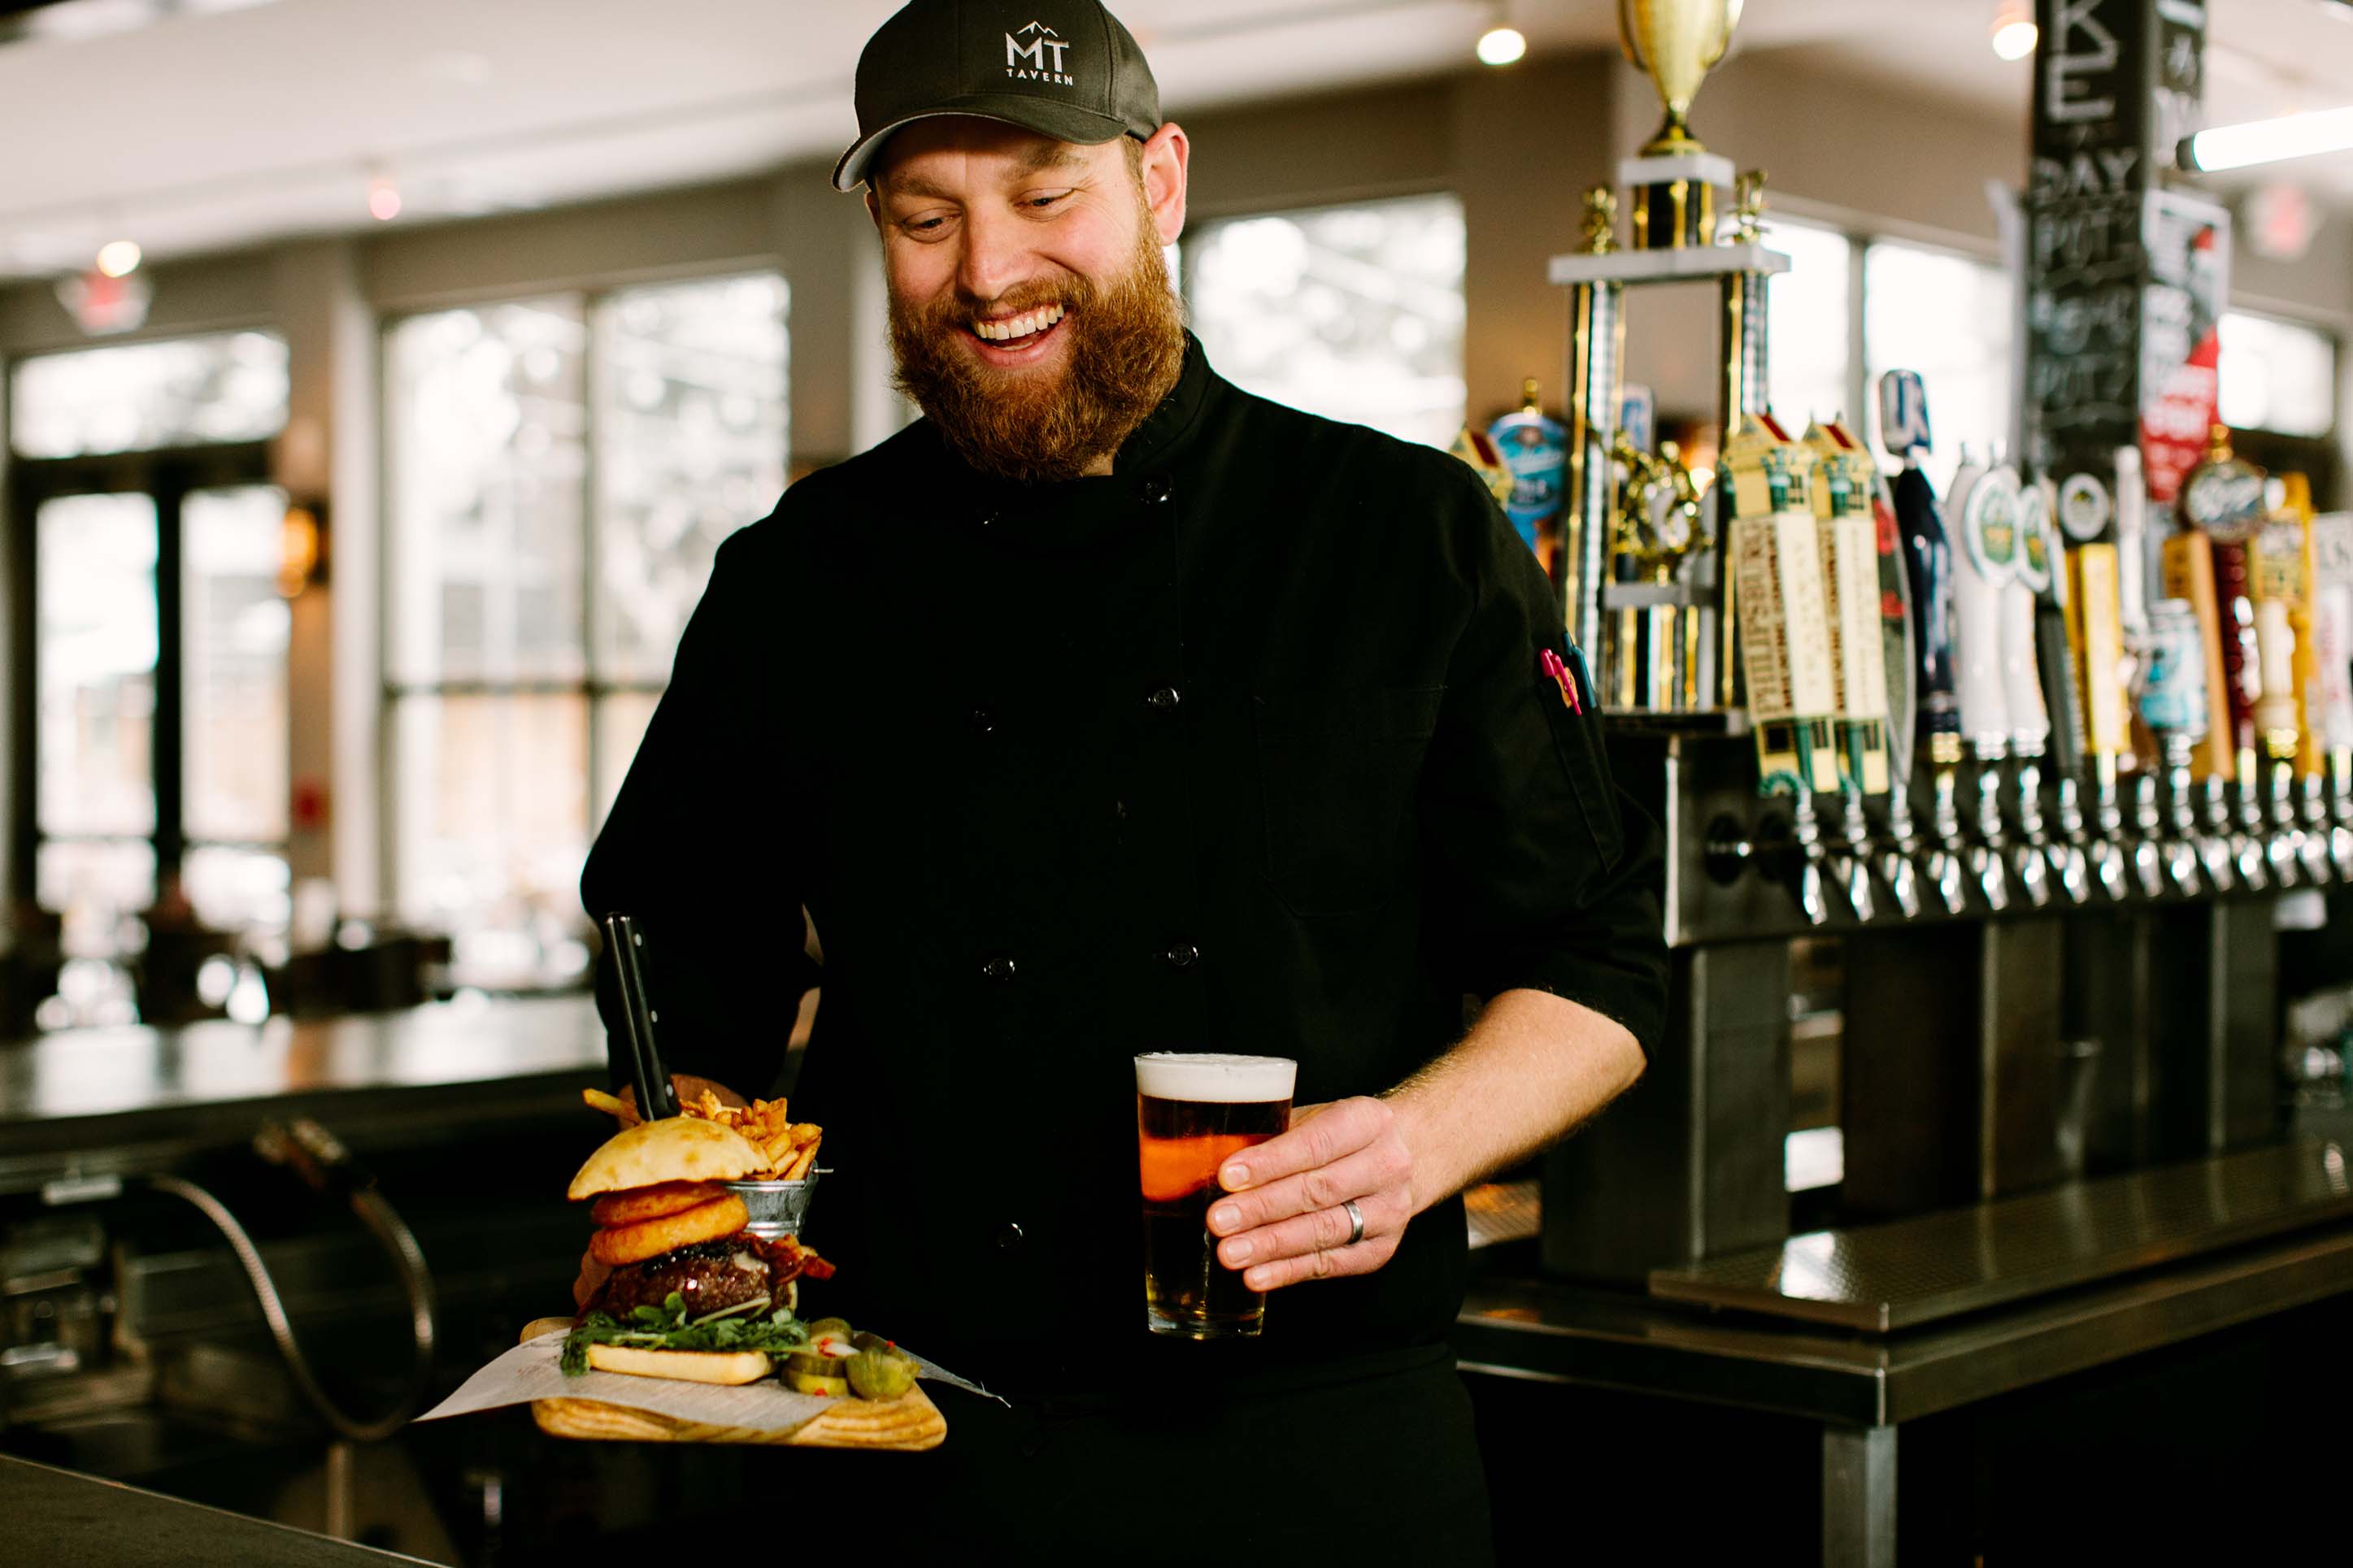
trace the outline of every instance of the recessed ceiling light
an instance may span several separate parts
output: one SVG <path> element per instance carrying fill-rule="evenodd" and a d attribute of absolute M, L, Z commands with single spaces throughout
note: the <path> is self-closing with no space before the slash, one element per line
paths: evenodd
<path fill-rule="evenodd" d="M 98 253 L 96 264 L 100 271 L 110 277 L 120 278 L 129 275 L 141 265 L 142 255 L 141 247 L 129 239 L 120 239 L 102 246 Z"/>
<path fill-rule="evenodd" d="M 1476 46 L 1477 58 L 1484 64 L 1500 67 L 1513 63 L 1523 58 L 1526 51 L 1526 39 L 1517 29 L 1508 26 L 1497 26 L 1482 35 Z"/>
<path fill-rule="evenodd" d="M 402 209 L 402 198 L 396 184 L 387 176 L 379 175 L 370 181 L 368 195 L 368 208 L 372 216 L 380 221 L 389 221 L 397 216 Z"/>

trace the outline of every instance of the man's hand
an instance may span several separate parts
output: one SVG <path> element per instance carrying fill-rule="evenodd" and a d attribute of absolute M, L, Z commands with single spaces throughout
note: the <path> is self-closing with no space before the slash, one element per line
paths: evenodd
<path fill-rule="evenodd" d="M 1268 1291 L 1301 1280 L 1371 1273 L 1392 1258 L 1408 1221 L 1416 1212 L 1412 1159 L 1397 1110 L 1384 1100 L 1360 1097 L 1295 1110 L 1289 1131 L 1229 1158 L 1218 1174 L 1229 1195 L 1214 1202 L 1208 1218 L 1222 1265 L 1242 1269 L 1245 1285 Z M 1363 1238 L 1349 1246 L 1352 1221 L 1344 1205 L 1353 1199 L 1363 1217 Z"/>

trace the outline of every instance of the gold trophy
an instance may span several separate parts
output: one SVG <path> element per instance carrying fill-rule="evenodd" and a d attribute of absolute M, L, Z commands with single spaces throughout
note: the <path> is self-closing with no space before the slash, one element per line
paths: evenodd
<path fill-rule="evenodd" d="M 1709 153 L 1691 133 L 1686 119 L 1691 103 L 1708 72 L 1721 60 L 1741 13 L 1742 0 L 1618 0 L 1620 43 L 1629 60 L 1651 78 L 1667 110 L 1659 133 L 1644 147 L 1642 156 L 1621 166 L 1621 177 L 1637 191 L 1633 225 L 1635 248 L 1678 248 L 1714 242 L 1715 189 L 1730 184 L 1730 164 Z"/>

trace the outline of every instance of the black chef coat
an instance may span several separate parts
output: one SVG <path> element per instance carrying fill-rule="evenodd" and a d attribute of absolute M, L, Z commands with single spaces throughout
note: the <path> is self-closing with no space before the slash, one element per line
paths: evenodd
<path fill-rule="evenodd" d="M 1444 453 L 1280 406 L 1223 382 L 1190 341 L 1178 384 L 1099 477 L 1028 487 L 982 479 L 952 456 L 928 421 L 791 487 L 770 517 L 730 537 L 582 880 L 586 909 L 638 916 L 667 1061 L 755 1094 L 776 1076 L 798 996 L 820 978 L 801 950 L 804 904 L 824 947 L 823 1001 L 792 1111 L 827 1129 L 808 1237 L 841 1270 L 803 1305 L 872 1324 L 990 1386 L 1039 1394 L 1313 1375 L 1316 1364 L 1427 1356 L 1460 1308 L 1466 1237 L 1458 1199 L 1419 1215 L 1383 1270 L 1278 1292 L 1260 1341 L 1203 1347 L 1145 1331 L 1131 1058 L 1146 1050 L 1225 1050 L 1296 1058 L 1298 1104 L 1388 1090 L 1460 1037 L 1463 997 L 1532 987 L 1593 1007 L 1654 1046 L 1665 1011 L 1657 829 L 1612 787 L 1589 696 L 1572 712 L 1544 658 L 1567 650 L 1550 586 L 1470 468 Z"/>

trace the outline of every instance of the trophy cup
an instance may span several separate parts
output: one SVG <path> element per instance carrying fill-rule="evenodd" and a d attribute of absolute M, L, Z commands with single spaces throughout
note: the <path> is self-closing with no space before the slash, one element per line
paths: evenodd
<path fill-rule="evenodd" d="M 1667 110 L 1659 133 L 1643 148 L 1642 155 L 1621 165 L 1620 178 L 1637 192 L 1633 214 L 1634 244 L 1637 249 L 1669 249 L 1713 244 L 1715 190 L 1731 184 L 1732 168 L 1728 161 L 1708 153 L 1691 133 L 1685 116 L 1706 74 L 1722 58 L 1740 15 L 1742 0 L 1619 0 L 1620 40 L 1629 60 L 1651 78 Z"/>
<path fill-rule="evenodd" d="M 1741 8 L 1740 0 L 1619 0 L 1620 39 L 1630 59 L 1651 78 L 1666 108 L 1666 121 L 1641 156 L 1620 162 L 1618 177 L 1632 190 L 1631 249 L 1618 245 L 1616 195 L 1605 186 L 1588 193 L 1584 250 L 1552 258 L 1548 279 L 1572 288 L 1567 492 L 1562 518 L 1559 579 L 1569 635 L 1604 666 L 1612 662 L 1605 640 L 1605 595 L 1614 584 L 1614 439 L 1623 343 L 1623 289 L 1630 285 L 1720 279 L 1725 294 L 1725 369 L 1721 387 L 1720 439 L 1727 439 L 1743 416 L 1764 414 L 1764 277 L 1788 269 L 1788 261 L 1758 244 L 1753 218 L 1762 201 L 1753 183 L 1745 189 L 1748 222 L 1734 245 L 1715 245 L 1716 189 L 1733 184 L 1732 163 L 1704 150 L 1689 131 L 1685 117 L 1706 72 L 1722 58 Z M 1703 537 L 1672 584 L 1628 584 L 1649 590 L 1645 608 L 1663 604 L 1686 614 L 1684 644 L 1695 648 L 1697 664 L 1681 682 L 1639 692 L 1630 706 L 1646 712 L 1738 708 L 1742 678 L 1735 645 L 1717 495 L 1712 490 L 1704 500 Z M 1622 690 L 1622 683 L 1603 678 L 1604 690 Z"/>

